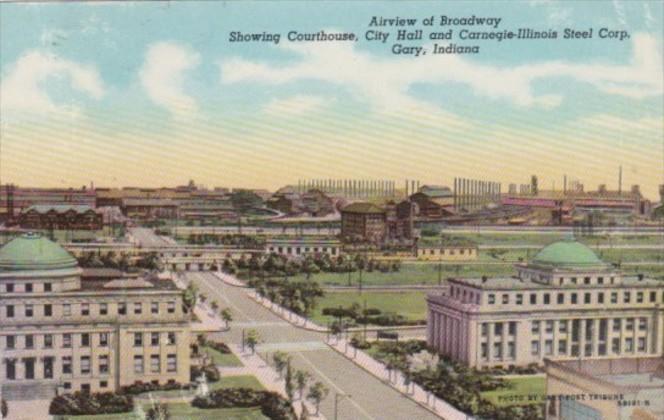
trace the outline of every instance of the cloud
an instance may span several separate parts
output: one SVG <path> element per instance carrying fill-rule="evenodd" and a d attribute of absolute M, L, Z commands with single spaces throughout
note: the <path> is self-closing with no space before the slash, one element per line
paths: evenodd
<path fill-rule="evenodd" d="M 143 64 L 139 72 L 140 81 L 149 98 L 157 105 L 167 109 L 177 118 L 189 118 L 197 111 L 198 105 L 195 99 L 186 93 L 183 87 L 186 73 L 196 68 L 200 62 L 199 54 L 182 45 L 171 42 L 160 42 L 150 46 Z"/>
<path fill-rule="evenodd" d="M 318 110 L 322 108 L 332 100 L 320 96 L 306 95 L 296 95 L 283 99 L 275 99 L 268 103 L 263 109 L 264 112 L 271 115 L 293 117 L 305 115 Z"/>
<path fill-rule="evenodd" d="M 32 114 L 54 113 L 58 112 L 79 113 L 79 107 L 70 103 L 56 103 L 43 88 L 43 84 L 51 78 L 66 78 L 73 90 L 83 93 L 94 99 L 101 99 L 105 93 L 105 88 L 97 70 L 94 66 L 82 64 L 61 58 L 54 54 L 45 53 L 40 51 L 30 51 L 20 57 L 9 69 L 0 86 L 0 94 L 3 112 L 20 112 Z"/>
<path fill-rule="evenodd" d="M 277 66 L 235 57 L 220 63 L 221 82 L 225 84 L 253 82 L 274 85 L 305 81 L 320 81 L 342 87 L 359 99 L 368 102 L 373 109 L 380 112 L 401 111 L 434 107 L 441 112 L 441 105 L 416 99 L 409 91 L 415 84 L 440 85 L 455 83 L 467 85 L 476 95 L 494 100 L 505 100 L 522 107 L 552 108 L 558 106 L 564 98 L 558 93 L 536 94 L 533 90 L 533 82 L 543 79 L 562 77 L 589 84 L 605 93 L 636 98 L 660 95 L 664 92 L 664 82 L 661 77 L 662 71 L 662 58 L 657 42 L 650 34 L 634 34 L 633 39 L 633 54 L 630 63 L 625 65 L 572 63 L 563 61 L 550 61 L 511 67 L 502 67 L 472 62 L 458 55 L 432 54 L 417 58 L 382 58 L 357 50 L 351 46 L 337 43 L 321 44 L 301 44 L 287 43 L 277 47 L 295 53 L 300 59 L 293 64 Z"/>

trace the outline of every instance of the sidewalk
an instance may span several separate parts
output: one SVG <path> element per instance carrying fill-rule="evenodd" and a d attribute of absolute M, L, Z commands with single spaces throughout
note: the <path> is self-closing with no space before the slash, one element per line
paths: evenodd
<path fill-rule="evenodd" d="M 400 392 L 400 393 L 414 401 L 440 417 L 449 420 L 467 420 L 472 418 L 416 384 L 411 382 L 407 391 L 404 382 L 404 377 L 401 372 L 395 371 L 390 374 L 383 364 L 376 360 L 366 353 L 353 347 L 348 340 L 331 338 L 327 344 L 333 349 L 365 370 Z"/>

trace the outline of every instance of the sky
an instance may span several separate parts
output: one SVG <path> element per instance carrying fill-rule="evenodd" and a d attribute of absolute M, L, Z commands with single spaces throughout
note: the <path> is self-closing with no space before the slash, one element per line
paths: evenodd
<path fill-rule="evenodd" d="M 588 190 L 602 184 L 617 189 L 619 165 L 623 167 L 623 189 L 638 183 L 646 195 L 657 200 L 657 185 L 664 182 L 664 73 L 662 69 L 663 3 L 658 1 L 528 1 L 386 2 L 216 1 L 0 4 L 0 181 L 28 186 L 128 186 L 174 186 L 193 179 L 200 185 L 275 189 L 302 179 L 392 179 L 401 185 L 404 179 L 418 179 L 421 183 L 451 185 L 455 176 L 511 183 L 528 183 L 531 173 L 539 176 L 541 187 L 562 189 L 563 176 L 583 182 Z M 394 41 L 369 43 L 364 37 L 368 27 L 373 16 L 422 18 L 439 16 L 503 18 L 497 30 L 525 28 L 558 30 L 559 39 L 528 41 L 451 41 L 459 45 L 480 45 L 481 53 L 473 55 L 430 54 L 420 57 L 392 54 Z M 284 39 L 290 30 L 306 33 L 322 30 L 356 33 L 358 42 L 296 43 Z M 280 43 L 229 43 L 231 31 L 281 33 Z M 594 30 L 595 36 L 587 40 L 560 40 L 563 29 Z M 597 38 L 600 27 L 629 32 L 630 38 L 622 41 Z M 450 41 L 400 42 L 421 47 Z M 473 32 L 488 28 L 468 26 Z"/>

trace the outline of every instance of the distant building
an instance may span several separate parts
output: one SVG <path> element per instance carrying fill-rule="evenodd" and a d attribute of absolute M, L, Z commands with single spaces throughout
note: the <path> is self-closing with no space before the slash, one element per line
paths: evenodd
<path fill-rule="evenodd" d="M 417 205 L 413 202 L 409 200 L 404 200 L 396 204 L 391 201 L 386 206 L 386 239 L 391 240 L 413 240 L 415 235 L 414 230 L 414 219 L 417 209 Z"/>
<path fill-rule="evenodd" d="M 87 205 L 34 205 L 20 212 L 18 219 L 18 224 L 22 229 L 43 230 L 100 230 L 103 226 L 103 216 Z"/>
<path fill-rule="evenodd" d="M 664 285 L 661 281 L 639 277 L 626 277 L 617 269 L 599 259 L 590 248 L 574 240 L 566 240 L 554 243 L 542 249 L 530 262 L 516 265 L 517 276 L 510 278 L 448 279 L 449 288 L 444 295 L 428 295 L 428 343 L 440 353 L 475 367 L 541 364 L 545 358 L 556 360 L 591 360 L 630 356 L 649 357 L 662 355 L 664 342 Z"/>
<path fill-rule="evenodd" d="M 596 360 L 571 360 L 563 361 L 545 360 L 547 397 L 546 418 L 550 420 L 618 419 L 623 420 L 664 420 L 664 358 L 657 356 L 643 357 L 625 357 Z"/>
<path fill-rule="evenodd" d="M 57 244 L 41 236 L 32 234 L 13 239 L 0 249 L 0 344 L 1 348 L 0 379 L 3 399 L 50 399 L 58 392 L 90 392 L 113 391 L 135 383 L 188 383 L 190 379 L 190 338 L 189 317 L 183 310 L 182 293 L 172 281 L 153 278 L 81 280 L 82 271 L 73 257 Z"/>
<path fill-rule="evenodd" d="M 432 244 L 422 245 L 418 244 L 416 252 L 417 259 L 427 261 L 469 261 L 476 260 L 478 256 L 477 246 L 473 244 L 464 244 L 460 243 L 456 244 L 450 243 L 444 244 Z"/>
<path fill-rule="evenodd" d="M 267 207 L 280 212 L 286 215 L 294 216 L 295 215 L 304 215 L 312 217 L 324 217 L 335 212 L 334 200 L 321 191 L 316 189 L 310 190 L 304 193 L 293 192 L 285 189 L 282 189 L 273 195 L 266 203 Z"/>
<path fill-rule="evenodd" d="M 175 219 L 178 215 L 179 202 L 171 199 L 142 199 L 126 198 L 122 200 L 122 205 L 121 209 L 124 215 L 130 218 L 135 219 L 147 220 L 156 219 Z"/>
<path fill-rule="evenodd" d="M 386 232 L 386 211 L 374 204 L 366 202 L 355 202 L 344 207 L 341 211 L 341 235 L 345 240 L 354 241 L 380 242 L 385 238 Z"/>
<path fill-rule="evenodd" d="M 96 205 L 96 198 L 94 190 L 83 187 L 79 189 L 69 188 L 34 188 L 22 187 L 11 185 L 0 185 L 0 219 L 12 217 L 16 217 L 23 211 L 32 206 L 41 205 L 48 205 L 87 206 L 94 209 Z"/>
<path fill-rule="evenodd" d="M 419 217 L 431 218 L 434 219 L 452 215 L 454 214 L 454 193 L 449 187 L 441 186 L 431 186 L 425 185 L 419 189 L 419 191 L 411 195 L 409 199 L 417 205 Z"/>
<path fill-rule="evenodd" d="M 265 246 L 266 253 L 274 253 L 285 256 L 292 257 L 302 257 L 308 255 L 323 254 L 327 254 L 331 256 L 338 256 L 341 252 L 341 243 L 337 240 L 319 240 L 306 238 L 302 239 L 293 238 L 295 239 L 267 239 Z"/>

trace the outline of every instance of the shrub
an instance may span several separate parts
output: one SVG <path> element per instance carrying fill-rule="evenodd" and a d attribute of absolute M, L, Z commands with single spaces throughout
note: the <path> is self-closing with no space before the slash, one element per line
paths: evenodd
<path fill-rule="evenodd" d="M 72 394 L 65 394 L 55 397 L 51 402 L 49 408 L 49 414 L 54 415 L 89 415 L 119 413 L 130 412 L 133 408 L 133 397 L 129 395 L 117 394 L 111 392 L 90 394 L 81 392 L 77 392 Z"/>
<path fill-rule="evenodd" d="M 175 382 L 171 382 L 163 384 L 145 383 L 141 382 L 137 382 L 131 385 L 121 387 L 121 394 L 136 395 L 147 392 L 160 391 L 178 390 L 182 389 L 184 390 L 191 389 L 195 386 L 192 384 L 182 384 Z"/>
<path fill-rule="evenodd" d="M 217 342 L 208 341 L 205 345 L 223 354 L 228 354 L 232 353 L 230 349 L 227 344 L 221 342 Z"/>
<path fill-rule="evenodd" d="M 209 382 L 216 382 L 220 380 L 220 374 L 216 366 L 212 364 L 208 364 L 203 366 L 192 366 L 190 372 L 190 379 L 192 382 L 197 380 L 198 377 L 203 373 L 208 383 Z"/>
<path fill-rule="evenodd" d="M 267 417 L 273 420 L 295 420 L 295 415 L 290 403 L 275 392 L 253 390 L 248 388 L 231 388 L 215 390 L 204 397 L 196 397 L 192 402 L 192 406 L 203 409 L 241 407 L 260 407 L 262 413 Z"/>

